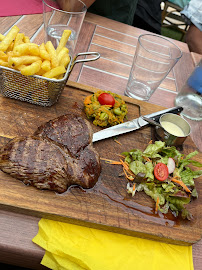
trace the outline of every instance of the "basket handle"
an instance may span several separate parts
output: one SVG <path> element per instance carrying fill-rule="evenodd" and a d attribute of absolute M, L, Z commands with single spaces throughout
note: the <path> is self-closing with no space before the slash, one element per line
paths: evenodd
<path fill-rule="evenodd" d="M 83 53 L 78 53 L 74 58 L 72 62 L 72 64 L 70 68 L 69 73 L 71 72 L 73 68 L 76 63 L 87 62 L 94 61 L 100 58 L 100 54 L 97 52 L 81 52 Z M 78 60 L 76 59 L 80 56 L 85 56 L 88 55 L 92 55 L 96 56 L 88 59 L 82 59 Z"/>

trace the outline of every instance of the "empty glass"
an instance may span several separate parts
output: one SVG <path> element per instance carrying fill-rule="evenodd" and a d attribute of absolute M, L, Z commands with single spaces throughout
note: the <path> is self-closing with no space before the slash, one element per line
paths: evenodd
<path fill-rule="evenodd" d="M 181 58 L 182 54 L 181 50 L 171 41 L 163 37 L 153 34 L 144 34 L 139 36 L 135 54 L 125 94 L 130 97 L 138 99 L 147 101 L 165 78 L 180 58 Z"/>

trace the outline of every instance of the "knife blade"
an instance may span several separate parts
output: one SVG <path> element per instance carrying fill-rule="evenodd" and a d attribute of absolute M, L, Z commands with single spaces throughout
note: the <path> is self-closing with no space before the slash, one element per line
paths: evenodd
<path fill-rule="evenodd" d="M 144 126 L 149 125 L 149 123 L 142 118 L 142 116 L 139 117 L 130 121 L 128 121 L 124 123 L 104 129 L 93 134 L 93 139 L 92 141 L 94 142 L 108 138 L 116 136 L 122 134 L 137 130 Z M 145 116 L 145 117 L 150 118 L 155 121 L 158 122 L 161 115 L 165 114 L 166 113 L 172 113 L 176 114 L 180 113 L 183 109 L 184 108 L 177 106 L 179 107 L 175 107 L 163 110 L 153 113 L 146 115 Z"/>

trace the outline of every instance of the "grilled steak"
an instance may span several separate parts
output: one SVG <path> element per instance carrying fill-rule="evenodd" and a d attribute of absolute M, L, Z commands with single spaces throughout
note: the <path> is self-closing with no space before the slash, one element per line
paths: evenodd
<path fill-rule="evenodd" d="M 48 189 L 55 190 L 59 192 L 64 192 L 71 183 L 73 170 L 70 162 L 67 162 L 68 156 L 67 158 L 61 148 L 54 144 L 46 140 L 40 138 L 29 136 L 31 137 L 19 137 L 12 140 L 5 146 L 1 152 L 0 164 L 1 170 L 7 173 L 16 178 L 22 180 L 26 184 L 30 184 L 38 188 L 43 189 Z"/>
<path fill-rule="evenodd" d="M 40 189 L 48 189 L 61 193 L 67 190 L 70 185 L 79 185 L 84 188 L 90 188 L 94 186 L 98 179 L 100 172 L 100 164 L 98 154 L 92 146 L 92 132 L 88 122 L 80 117 L 73 115 L 64 115 L 48 122 L 37 130 L 33 136 L 19 137 L 12 140 L 5 145 L 0 152 L 0 169 L 14 177 L 21 180 L 26 184 L 30 184 Z"/>
<path fill-rule="evenodd" d="M 66 147 L 72 156 L 76 157 L 78 156 L 80 151 L 81 151 L 87 146 L 92 143 L 92 130 L 90 125 L 88 121 L 83 119 L 82 117 L 73 114 L 67 114 L 59 117 L 55 119 L 51 120 L 38 128 L 38 130 L 33 134 L 35 135 L 49 138 L 49 139 L 54 141 Z"/>
<path fill-rule="evenodd" d="M 79 116 L 72 114 L 67 114 L 59 117 L 55 119 L 51 120 L 38 128 L 34 135 L 46 138 L 56 143 L 65 150 L 67 151 L 67 154 L 71 156 L 74 161 L 75 167 L 77 174 L 76 184 L 78 184 L 85 188 L 92 187 L 96 183 L 100 173 L 100 166 L 99 155 L 95 150 L 92 145 L 92 130 L 90 125 L 88 121 Z"/>

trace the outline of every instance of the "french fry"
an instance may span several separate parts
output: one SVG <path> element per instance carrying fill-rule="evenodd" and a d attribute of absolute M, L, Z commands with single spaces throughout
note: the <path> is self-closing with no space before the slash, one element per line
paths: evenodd
<path fill-rule="evenodd" d="M 51 41 L 48 41 L 45 45 L 43 42 L 40 46 L 34 43 L 30 42 L 29 37 L 24 35 L 23 33 L 19 33 L 19 29 L 17 26 L 13 26 L 6 36 L 0 34 L 0 65 L 18 70 L 24 75 L 29 76 L 36 74 L 47 78 L 58 79 L 62 79 L 66 70 L 66 68 L 70 61 L 69 50 L 65 46 L 71 34 L 71 30 L 64 30 L 63 34 L 57 49 L 55 49 Z"/>
<path fill-rule="evenodd" d="M 23 40 L 25 44 L 26 43 L 30 43 L 30 40 L 28 36 L 24 36 Z"/>
<path fill-rule="evenodd" d="M 14 56 L 14 55 L 13 51 L 9 51 L 6 53 L 8 57 L 9 60 L 9 58 Z"/>
<path fill-rule="evenodd" d="M 45 47 L 45 45 L 43 42 L 39 47 L 39 53 L 41 58 L 45 60 L 50 60 L 50 56 Z"/>
<path fill-rule="evenodd" d="M 5 36 L 0 33 L 0 41 L 2 41 L 5 37 Z"/>
<path fill-rule="evenodd" d="M 43 75 L 45 72 L 41 67 L 40 69 L 36 74 L 36 75 L 43 76 Z"/>
<path fill-rule="evenodd" d="M 37 44 L 31 43 L 25 43 L 28 45 L 29 49 L 29 54 L 32 55 L 39 56 L 39 46 Z"/>
<path fill-rule="evenodd" d="M 20 45 L 21 44 L 25 42 L 23 42 L 24 34 L 22 33 L 18 33 L 14 41 L 13 51 L 14 49 L 15 51 L 16 46 Z"/>
<path fill-rule="evenodd" d="M 32 63 L 42 59 L 39 58 L 41 57 L 36 56 L 32 56 L 26 55 L 27 56 L 14 57 L 16 56 L 12 57 L 9 57 L 8 60 L 9 66 L 14 67 L 24 64 L 26 65 L 28 64 L 32 64 Z"/>
<path fill-rule="evenodd" d="M 0 59 L 7 62 L 8 60 L 8 55 L 1 51 L 0 52 Z"/>
<path fill-rule="evenodd" d="M 57 75 L 56 79 L 63 79 L 63 74 L 62 74 L 58 76 Z"/>
<path fill-rule="evenodd" d="M 19 31 L 19 28 L 17 26 L 13 26 L 11 29 L 1 42 L 0 45 L 0 51 L 6 51 L 10 45 L 17 35 Z"/>
<path fill-rule="evenodd" d="M 14 41 L 12 41 L 8 48 L 6 52 L 8 52 L 13 51 L 14 43 Z"/>
<path fill-rule="evenodd" d="M 61 50 L 64 46 L 65 47 L 68 40 L 71 34 L 71 30 L 64 30 L 58 46 L 56 50 L 57 55 Z"/>
<path fill-rule="evenodd" d="M 70 58 L 68 54 L 66 55 L 61 59 L 60 64 L 62 66 L 67 67 L 68 63 L 69 65 L 70 59 Z"/>
<path fill-rule="evenodd" d="M 69 53 L 69 49 L 65 47 L 63 48 L 62 48 L 60 52 L 59 52 L 57 56 L 59 63 L 60 66 L 60 62 L 63 57 Z"/>
<path fill-rule="evenodd" d="M 21 69 L 21 74 L 23 75 L 30 76 L 35 74 L 40 70 L 42 62 L 43 61 L 39 60 L 35 62 L 28 66 Z"/>
<path fill-rule="evenodd" d="M 5 60 L 0 59 L 0 66 L 2 66 L 9 67 L 9 66 L 8 62 L 4 61 Z"/>
<path fill-rule="evenodd" d="M 16 69 L 20 71 L 24 68 L 28 66 L 23 64 L 16 67 Z"/>
<path fill-rule="evenodd" d="M 44 60 L 42 63 L 41 68 L 44 72 L 44 73 L 50 70 L 51 70 L 51 64 L 49 60 Z"/>
<path fill-rule="evenodd" d="M 56 51 L 51 41 L 48 41 L 45 45 L 45 47 L 48 52 L 50 56 L 51 62 L 53 68 L 57 67 L 59 64 L 57 57 Z"/>
<path fill-rule="evenodd" d="M 65 73 L 66 72 L 66 68 L 65 70 L 64 66 L 60 66 L 56 67 L 47 72 L 43 74 L 43 77 L 49 78 L 53 78 Z"/>
<path fill-rule="evenodd" d="M 17 56 L 28 55 L 39 56 L 39 48 L 37 44 L 31 43 L 24 43 L 19 45 L 15 47 L 14 46 L 13 52 L 14 50 L 14 55 Z"/>

